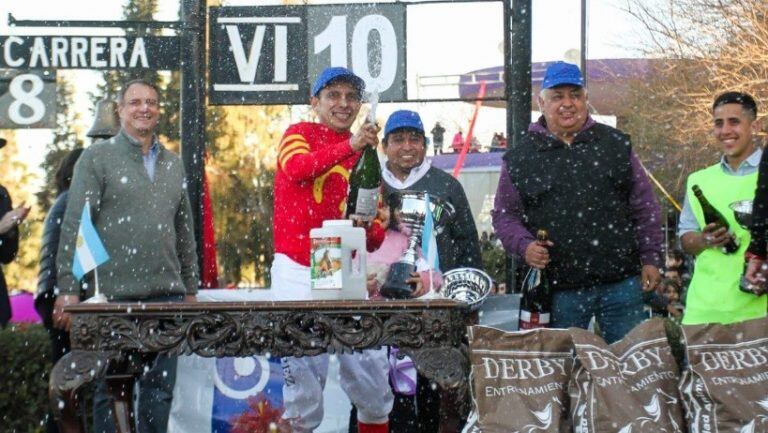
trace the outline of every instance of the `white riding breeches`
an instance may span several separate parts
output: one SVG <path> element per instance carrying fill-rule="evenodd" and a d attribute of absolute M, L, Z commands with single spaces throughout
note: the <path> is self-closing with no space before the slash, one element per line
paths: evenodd
<path fill-rule="evenodd" d="M 389 414 L 392 409 L 394 399 L 389 383 L 389 365 L 386 347 L 375 350 L 369 350 L 359 353 L 338 355 L 340 375 L 340 385 L 351 401 L 357 408 L 359 421 L 368 424 L 381 424 L 387 422 Z M 323 408 L 323 390 L 325 386 L 329 359 L 329 354 L 307 357 L 286 357 L 281 360 L 284 375 L 283 396 L 285 407 L 283 418 L 290 421 L 293 432 L 312 432 L 322 421 L 324 413 Z M 299 264 L 282 254 L 276 254 L 271 270 L 273 300 L 311 300 L 310 273 L 309 268 Z"/>

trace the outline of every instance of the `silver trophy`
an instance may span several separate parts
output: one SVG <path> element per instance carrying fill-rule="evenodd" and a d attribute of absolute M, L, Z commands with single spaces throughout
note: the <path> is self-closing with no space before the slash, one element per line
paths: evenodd
<path fill-rule="evenodd" d="M 390 298 L 410 298 L 415 286 L 406 282 L 416 269 L 417 256 L 416 249 L 421 243 L 424 225 L 427 212 L 431 210 L 434 230 L 437 234 L 441 233 L 448 221 L 452 219 L 455 212 L 453 207 L 450 203 L 435 196 L 429 196 L 429 207 L 427 203 L 427 193 L 405 190 L 393 195 L 390 205 L 394 208 L 395 219 L 409 230 L 408 237 L 408 246 L 402 255 L 399 261 L 391 265 L 387 278 L 381 289 L 381 295 Z"/>
<path fill-rule="evenodd" d="M 733 212 L 736 220 L 740 226 L 748 230 L 749 230 L 752 220 L 753 200 L 742 200 L 731 203 L 729 207 Z M 762 286 L 753 284 L 748 281 L 745 276 L 742 276 L 740 284 L 740 289 L 745 292 L 757 295 L 760 295 L 765 292 L 764 282 Z M 761 275 L 765 275 L 768 268 L 764 263 L 759 272 Z"/>

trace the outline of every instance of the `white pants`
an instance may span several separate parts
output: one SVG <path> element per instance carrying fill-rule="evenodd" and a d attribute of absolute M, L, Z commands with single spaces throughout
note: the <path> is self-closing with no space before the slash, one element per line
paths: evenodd
<path fill-rule="evenodd" d="M 361 423 L 372 424 L 381 424 L 387 422 L 394 400 L 388 380 L 389 366 L 386 347 L 376 350 L 367 350 L 361 353 L 338 355 L 341 387 L 358 410 L 358 419 Z M 325 385 L 328 365 L 328 353 L 316 356 L 299 358 L 288 357 L 281 359 L 284 377 L 283 394 L 285 408 L 283 418 L 290 420 L 293 431 L 298 433 L 311 432 L 323 421 L 323 390 Z M 309 268 L 299 264 L 282 254 L 276 254 L 271 268 L 272 294 L 274 300 L 311 300 L 310 273 Z"/>

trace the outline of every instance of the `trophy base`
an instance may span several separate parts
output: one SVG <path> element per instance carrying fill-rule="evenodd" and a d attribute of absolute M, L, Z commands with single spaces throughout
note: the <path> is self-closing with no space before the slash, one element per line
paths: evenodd
<path fill-rule="evenodd" d="M 410 298 L 415 289 L 415 285 L 407 283 L 406 280 L 411 278 L 411 274 L 415 271 L 415 265 L 403 262 L 398 262 L 391 265 L 387 278 L 380 291 L 381 295 L 387 298 L 392 298 L 399 299 Z"/>
<path fill-rule="evenodd" d="M 98 293 L 84 301 L 82 302 L 88 304 L 93 304 L 106 303 L 109 301 L 108 300 L 104 294 Z"/>

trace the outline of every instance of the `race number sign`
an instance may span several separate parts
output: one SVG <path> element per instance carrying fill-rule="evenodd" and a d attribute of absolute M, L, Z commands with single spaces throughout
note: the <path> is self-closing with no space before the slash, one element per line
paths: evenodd
<path fill-rule="evenodd" d="M 366 4 L 361 5 L 332 5 L 308 8 L 309 69 L 308 82 L 312 83 L 319 73 L 328 66 L 341 66 L 348 67 L 365 80 L 367 90 L 379 90 L 380 101 L 401 100 L 405 99 L 406 93 L 403 84 L 405 80 L 405 4 Z"/>
<path fill-rule="evenodd" d="M 0 129 L 37 128 L 56 128 L 56 78 L 55 73 L 51 72 L 12 70 L 0 70 Z"/>
<path fill-rule="evenodd" d="M 406 100 L 405 76 L 406 72 L 405 45 L 405 4 L 347 4 L 343 5 L 251 7 L 222 7 L 210 8 L 210 104 L 304 104 L 308 103 L 311 84 L 319 72 L 329 66 L 347 66 L 365 80 L 367 89 L 379 91 L 381 101 Z"/>
<path fill-rule="evenodd" d="M 294 6 L 280 7 L 267 6 L 263 7 L 232 7 L 210 8 L 209 20 L 211 28 L 210 35 L 210 83 L 209 102 L 213 104 L 289 104 L 306 102 L 309 89 L 306 79 L 306 8 Z M 305 95 L 302 101 L 297 95 Z"/>

